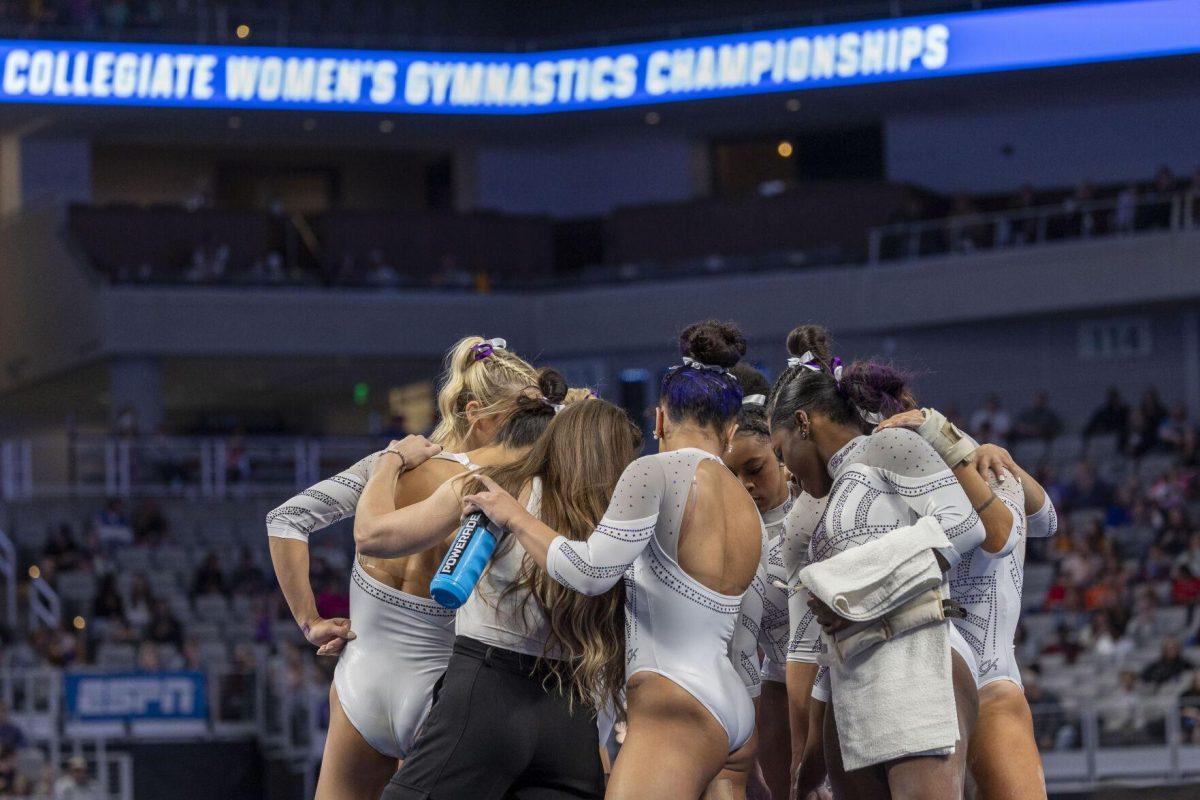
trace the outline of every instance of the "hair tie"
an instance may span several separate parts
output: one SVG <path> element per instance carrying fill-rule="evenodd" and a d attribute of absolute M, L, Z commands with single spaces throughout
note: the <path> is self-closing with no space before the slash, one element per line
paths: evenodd
<path fill-rule="evenodd" d="M 834 356 L 831 360 L 831 371 L 836 383 L 840 388 L 843 372 L 843 363 L 841 357 Z"/>
<path fill-rule="evenodd" d="M 564 409 L 565 405 L 561 403 L 554 403 L 543 395 L 539 397 L 540 401 L 547 406 L 553 409 L 554 413 L 557 414 Z"/>
<path fill-rule="evenodd" d="M 872 425 L 879 425 L 883 420 L 883 415 L 879 412 L 870 412 L 856 405 L 855 409 L 865 422 Z"/>
<path fill-rule="evenodd" d="M 822 371 L 822 364 L 819 362 L 811 351 L 805 351 L 801 356 L 795 357 L 789 357 L 786 365 L 790 368 L 802 367 L 810 370 L 816 372 Z"/>
<path fill-rule="evenodd" d="M 496 349 L 506 349 L 507 345 L 506 340 L 502 338 L 493 338 L 474 345 L 470 348 L 476 362 L 483 360 L 493 355 Z"/>
<path fill-rule="evenodd" d="M 726 368 L 716 365 L 706 364 L 688 356 L 684 356 L 682 360 L 684 366 L 699 370 L 712 372 L 724 375 L 731 375 Z"/>
<path fill-rule="evenodd" d="M 765 406 L 766 400 L 766 396 L 762 394 L 752 394 L 744 397 L 742 403 L 743 406 L 750 405 L 756 405 Z"/>

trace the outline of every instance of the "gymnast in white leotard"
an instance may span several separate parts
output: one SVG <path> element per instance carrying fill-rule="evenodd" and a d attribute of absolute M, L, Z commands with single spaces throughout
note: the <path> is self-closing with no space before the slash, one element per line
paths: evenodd
<path fill-rule="evenodd" d="M 724 462 L 742 482 L 762 516 L 767 533 L 764 570 L 751 586 L 762 606 L 757 645 L 762 654 L 761 667 L 762 689 L 756 701 L 757 759 L 761 775 L 773 797 L 786 797 L 794 748 L 801 749 L 807 725 L 800 726 L 793 741 L 786 684 L 787 651 L 790 634 L 788 607 L 787 573 L 784 555 L 784 522 L 799 492 L 771 447 L 764 402 L 771 387 L 761 373 L 743 362 L 732 369 L 744 392 L 742 407 L 738 415 L 738 428 Z"/>
<path fill-rule="evenodd" d="M 727 450 L 743 394 L 728 370 L 745 350 L 744 338 L 731 326 L 708 321 L 688 328 L 680 338 L 685 363 L 668 371 L 663 381 L 655 426 L 662 452 L 636 460 L 622 474 L 603 519 L 586 541 L 564 539 L 500 492 L 486 492 L 476 502 L 491 518 L 502 522 L 555 580 L 585 594 L 601 594 L 624 578 L 626 597 L 626 688 L 628 733 L 616 761 L 606 796 L 610 798 L 699 797 L 729 756 L 753 735 L 754 715 L 748 686 L 734 663 L 756 672 L 753 648 L 743 653 L 734 642 L 745 595 L 761 563 L 763 526 L 751 499 L 718 457 Z"/>
<path fill-rule="evenodd" d="M 266 517 L 276 575 L 298 623 L 320 655 L 340 655 L 331 692 L 331 719 L 316 794 L 318 800 L 378 796 L 395 770 L 396 760 L 405 757 L 428 706 L 432 686 L 444 670 L 452 640 L 454 616 L 428 598 L 428 583 L 442 555 L 443 545 L 401 560 L 357 557 L 350 577 L 351 619 L 319 619 L 308 578 L 308 539 L 311 534 L 354 515 L 356 503 L 380 457 L 396 458 L 377 453 L 286 501 Z M 467 336 L 449 351 L 439 405 L 443 420 L 435 436 L 444 445 L 469 449 L 486 464 L 521 456 L 546 423 L 547 409 L 534 399 L 524 398 L 527 411 L 520 412 L 522 393 L 538 394 L 538 373 L 498 341 Z M 420 446 L 403 457 L 412 468 L 395 486 L 395 500 L 402 505 L 421 500 L 448 478 L 472 465 L 468 456 L 445 453 L 426 464 L 417 466 L 430 453 Z M 412 677 L 400 683 L 391 678 L 399 668 Z M 555 386 L 566 388 L 556 373 Z"/>
<path fill-rule="evenodd" d="M 911 401 L 902 376 L 884 365 L 857 362 L 844 369 L 838 360 L 824 362 L 793 350 L 794 359 L 773 388 L 769 411 L 773 441 L 792 474 L 817 496 L 828 495 L 826 509 L 809 544 L 813 563 L 878 539 L 923 517 L 935 520 L 950 545 L 934 551 L 944 570 L 985 540 L 987 532 L 954 476 L 931 447 L 910 431 L 889 431 L 866 436 L 883 415 L 902 411 Z M 927 670 L 934 677 L 939 667 L 907 661 L 907 645 L 884 642 L 841 670 L 856 688 L 845 699 L 856 715 L 840 721 L 847 742 L 878 742 L 873 751 L 855 750 L 860 763 L 874 755 L 879 761 L 847 773 L 843 768 L 835 714 L 826 714 L 826 755 L 835 789 L 842 797 L 960 797 L 966 773 L 965 747 L 955 747 L 955 740 L 965 743 L 973 718 L 974 684 L 960 660 L 951 658 L 954 693 L 938 690 L 950 707 L 933 709 L 911 704 L 919 694 L 910 690 Z M 907 734 L 920 719 L 926 724 L 919 739 Z M 943 636 L 953 636 L 946 621 Z M 887 707 L 887 715 L 870 711 Z"/>
<path fill-rule="evenodd" d="M 1042 767 L 1032 727 L 1032 718 L 1024 694 L 1014 644 L 1020 613 L 1025 549 L 1028 537 L 1042 538 L 1055 534 L 1058 519 L 1048 496 L 1037 481 L 1013 461 L 1005 449 L 990 444 L 981 446 L 964 436 L 974 448 L 972 458 L 976 470 L 1012 515 L 1012 531 L 1002 550 L 993 555 L 980 549 L 966 555 L 950 573 L 951 596 L 962 606 L 966 616 L 953 620 L 956 629 L 972 649 L 974 674 L 979 695 L 979 714 L 970 745 L 970 768 L 982 798 L 1001 797 L 1017 800 L 1045 800 L 1046 792 Z M 923 411 L 901 416 L 914 417 L 914 425 L 923 423 L 929 412 Z M 930 433 L 930 426 L 922 424 L 919 430 Z"/>

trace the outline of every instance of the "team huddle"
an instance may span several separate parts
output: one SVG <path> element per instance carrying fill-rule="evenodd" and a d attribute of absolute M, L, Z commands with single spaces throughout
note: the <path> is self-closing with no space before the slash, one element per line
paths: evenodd
<path fill-rule="evenodd" d="M 521 360 L 502 339 L 464 338 L 448 352 L 437 400 L 440 422 L 428 439 L 411 435 L 286 501 L 267 516 L 272 559 L 289 608 L 317 654 L 338 656 L 317 800 L 464 800 L 822 798 L 1046 798 L 1038 751 L 1014 653 L 1026 538 L 1053 535 L 1057 521 L 1047 494 L 1002 448 L 973 441 L 933 408 L 920 408 L 903 375 L 885 364 L 834 357 L 825 329 L 803 324 L 787 337 L 788 366 L 772 384 L 744 362 L 746 339 L 733 324 L 708 321 L 689 326 L 680 336 L 681 361 L 663 376 L 652 429 L 659 452 L 642 457 L 643 435 L 624 410 Z M 450 610 L 431 599 L 430 584 L 464 515 L 479 511 L 502 533 L 485 572 L 460 608 Z M 309 580 L 308 536 L 352 515 L 357 556 L 351 573 L 350 619 L 321 619 Z"/>

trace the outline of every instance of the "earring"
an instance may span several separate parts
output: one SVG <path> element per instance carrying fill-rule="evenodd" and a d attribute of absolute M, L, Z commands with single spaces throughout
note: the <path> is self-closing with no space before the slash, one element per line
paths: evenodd
<path fill-rule="evenodd" d="M 655 429 L 652 433 L 652 438 L 656 441 L 660 439 L 660 435 L 657 429 Z"/>
<path fill-rule="evenodd" d="M 805 429 L 802 429 L 800 435 L 802 439 L 808 439 L 809 433 L 807 428 L 803 428 Z"/>

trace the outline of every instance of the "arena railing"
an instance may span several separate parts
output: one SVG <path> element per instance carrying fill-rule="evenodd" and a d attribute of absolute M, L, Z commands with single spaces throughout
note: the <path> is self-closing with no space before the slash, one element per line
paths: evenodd
<path fill-rule="evenodd" d="M 1057 203 L 987 213 L 969 212 L 936 219 L 898 223 L 872 228 L 868 236 L 868 263 L 875 264 L 885 261 L 914 259 L 932 255 L 976 252 L 1064 241 L 1116 236 L 1127 236 L 1154 230 L 1179 230 L 1200 227 L 1198 189 L 1142 195 L 1132 198 L 1109 198 L 1097 200 L 1068 200 Z"/>
<path fill-rule="evenodd" d="M 63 773 L 67 758 L 82 757 L 88 762 L 93 781 L 107 800 L 133 800 L 133 766 L 131 754 L 113 749 L 105 737 L 65 734 L 62 727 L 62 672 L 53 668 L 21 669 L 0 669 L 0 699 L 9 707 L 11 720 L 22 730 L 29 744 L 15 755 L 18 772 L 35 773 L 49 766 L 52 781 Z M 50 794 L 35 793 L 15 796 L 50 800 Z"/>
<path fill-rule="evenodd" d="M 236 497 L 279 497 L 305 488 L 385 446 L 388 437 L 338 437 L 236 436 L 190 437 L 57 436 L 10 440 L 13 450 L 25 453 L 21 477 L 13 491 L 0 493 L 0 499 L 12 501 L 36 498 L 179 497 L 202 499 Z"/>
<path fill-rule="evenodd" d="M 3 582 L 4 600 L 4 620 L 8 630 L 15 630 L 17 626 L 18 609 L 17 604 L 18 566 L 17 550 L 12 540 L 3 529 L 0 529 L 0 578 Z"/>
<path fill-rule="evenodd" d="M 1032 704 L 1032 711 L 1048 784 L 1052 791 L 1088 790 L 1101 786 L 1152 782 L 1160 786 L 1200 781 L 1200 736 L 1194 716 L 1185 716 L 1185 702 L 1171 691 L 1165 695 L 1136 695 L 1123 703 L 1103 693 L 1092 701 L 1075 704 Z M 210 727 L 206 733 L 188 733 L 182 740 L 207 741 L 231 737 L 256 736 L 267 756 L 284 761 L 299 774 L 303 772 L 310 797 L 325 737 L 323 708 L 327 695 L 308 658 L 281 659 L 260 665 L 254 670 L 253 726 L 240 721 L 236 730 L 223 726 L 222 680 L 209 680 L 216 699 L 210 703 Z M 46 668 L 26 670 L 0 669 L 0 697 L 10 706 L 15 720 L 52 764 L 61 764 L 69 755 L 83 755 L 96 766 L 96 775 L 109 786 L 111 798 L 126 797 L 117 787 L 129 785 L 131 773 L 113 775 L 132 768 L 118 756 L 122 744 L 140 738 L 135 729 L 98 736 L 64 728 L 61 671 Z"/>

